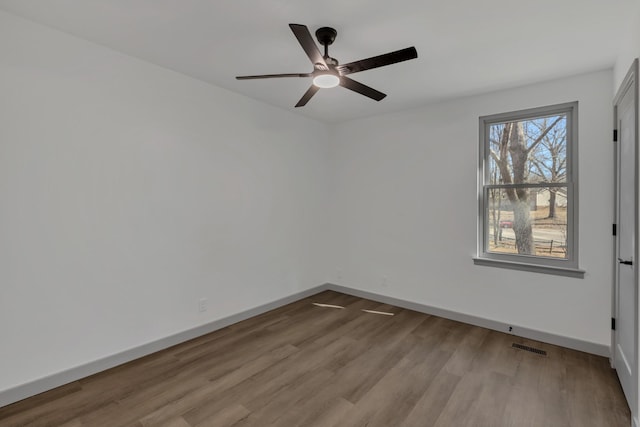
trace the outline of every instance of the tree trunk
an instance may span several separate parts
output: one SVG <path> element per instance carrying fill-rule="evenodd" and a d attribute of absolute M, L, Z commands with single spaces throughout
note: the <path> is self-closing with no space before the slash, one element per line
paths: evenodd
<path fill-rule="evenodd" d="M 497 247 L 498 243 L 498 239 L 499 221 L 496 214 L 496 198 L 495 194 L 497 190 L 493 189 L 490 191 L 491 195 L 491 212 L 493 220 L 493 239 L 494 247 Z"/>
<path fill-rule="evenodd" d="M 518 254 L 526 254 L 535 255 L 535 249 L 530 218 L 530 210 L 527 198 L 524 201 L 520 200 L 513 205 L 514 217 L 513 227 L 516 239 L 516 246 Z"/>
<path fill-rule="evenodd" d="M 557 193 L 555 189 L 549 189 L 550 194 L 549 201 L 549 213 L 547 218 L 550 218 L 555 219 L 556 217 L 556 195 Z"/>
<path fill-rule="evenodd" d="M 498 191 L 499 196 L 498 201 L 498 215 L 497 220 L 499 228 L 498 229 L 498 241 L 502 241 L 503 228 L 500 225 L 501 219 L 502 199 L 502 195 Z"/>
<path fill-rule="evenodd" d="M 499 169 L 503 184 L 517 184 L 526 183 L 527 175 L 527 161 L 529 154 L 523 129 L 522 122 L 505 123 L 499 144 L 499 156 L 496 162 Z M 516 240 L 516 247 L 519 254 L 535 254 L 535 250 L 530 219 L 529 190 L 522 188 L 506 187 L 505 191 L 514 212 L 513 228 Z M 508 161 L 507 154 L 511 157 L 511 169 Z"/>
<path fill-rule="evenodd" d="M 530 219 L 529 194 L 529 190 L 522 188 L 517 188 L 507 192 L 513 207 L 514 215 L 514 222 L 513 227 L 516 240 L 516 247 L 519 254 L 530 254 L 535 255 L 535 250 Z M 512 160 L 513 180 L 514 183 L 525 183 L 527 178 L 527 161 L 529 153 L 526 144 L 526 140 L 521 122 L 515 122 L 508 126 L 509 136 L 508 135 L 509 144 L 508 149 Z"/>

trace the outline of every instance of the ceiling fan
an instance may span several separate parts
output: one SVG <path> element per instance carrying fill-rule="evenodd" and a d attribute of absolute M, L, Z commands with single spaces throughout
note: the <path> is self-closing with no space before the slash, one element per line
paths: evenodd
<path fill-rule="evenodd" d="M 387 95 L 352 79 L 346 75 L 417 58 L 417 52 L 415 47 L 411 47 L 381 55 L 341 65 L 336 59 L 329 56 L 327 47 L 333 43 L 337 35 L 337 31 L 329 27 L 323 27 L 318 29 L 315 34 L 318 41 L 324 48 L 324 56 L 319 50 L 306 26 L 298 24 L 288 24 L 314 67 L 313 73 L 306 73 L 273 74 L 263 75 L 237 76 L 238 80 L 290 77 L 313 77 L 313 83 L 294 107 L 302 107 L 322 88 L 331 88 L 339 85 L 368 97 L 377 101 L 381 100 Z"/>

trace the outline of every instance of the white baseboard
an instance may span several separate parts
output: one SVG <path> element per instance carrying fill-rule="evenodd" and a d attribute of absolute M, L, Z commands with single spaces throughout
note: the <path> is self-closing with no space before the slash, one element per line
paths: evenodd
<path fill-rule="evenodd" d="M 0 391 L 0 408 L 10 404 L 100 372 L 181 343 L 212 332 L 230 325 L 321 292 L 327 289 L 327 285 L 321 285 L 256 307 L 206 324 L 177 333 L 161 339 L 146 343 L 136 347 L 75 367 L 8 389 Z"/>
<path fill-rule="evenodd" d="M 462 313 L 387 296 L 367 291 L 355 289 L 333 284 L 327 284 L 328 289 L 355 296 L 424 313 L 494 330 L 525 338 L 531 339 L 605 357 L 611 356 L 609 346 L 558 335 L 537 330 Z"/>
<path fill-rule="evenodd" d="M 327 283 L 256 307 L 245 311 L 138 346 L 118 353 L 5 390 L 0 391 L 0 407 L 4 406 L 86 377 L 147 355 L 212 332 L 238 322 L 313 295 L 326 290 L 330 290 L 441 317 L 511 334 L 518 336 L 561 346 L 606 357 L 609 357 L 609 346 L 594 343 L 535 330 L 440 308 L 365 291 Z M 634 417 L 634 427 L 640 427 Z"/>

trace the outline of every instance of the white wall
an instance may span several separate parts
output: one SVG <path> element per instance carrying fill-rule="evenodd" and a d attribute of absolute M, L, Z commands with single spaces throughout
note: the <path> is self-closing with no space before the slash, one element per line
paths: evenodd
<path fill-rule="evenodd" d="M 619 45 L 617 46 L 619 53 L 614 68 L 614 93 L 617 91 L 628 71 L 634 59 L 640 57 L 640 2 L 638 2 L 635 10 L 629 11 L 629 23 L 621 24 Z"/>
<path fill-rule="evenodd" d="M 328 204 L 326 126 L 84 41 L 0 12 L 0 391 L 280 298 L 325 282 L 325 208 Z M 208 298 L 209 311 L 200 315 L 196 308 L 200 297 Z"/>
<path fill-rule="evenodd" d="M 613 153 L 610 139 L 611 125 L 612 71 L 603 71 L 571 78 L 479 96 L 460 99 L 420 109 L 355 121 L 336 126 L 332 147 L 335 180 L 333 212 L 333 281 L 345 286 L 359 289 L 599 344 L 609 345 L 611 282 Z M 474 265 L 472 259 L 476 251 L 476 220 L 477 214 L 476 181 L 478 154 L 479 116 L 572 101 L 579 100 L 580 242 L 580 267 L 587 271 L 584 280 Z"/>

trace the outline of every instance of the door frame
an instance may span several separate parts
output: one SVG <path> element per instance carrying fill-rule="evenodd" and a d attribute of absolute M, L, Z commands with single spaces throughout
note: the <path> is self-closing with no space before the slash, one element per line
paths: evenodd
<path fill-rule="evenodd" d="M 638 372 L 640 367 L 639 362 L 640 351 L 638 334 L 640 327 L 638 312 L 639 307 L 640 289 L 638 289 L 639 279 L 638 269 L 640 261 L 639 256 L 639 229 L 640 225 L 638 200 L 640 183 L 639 174 L 639 158 L 640 154 L 639 139 L 639 101 L 640 93 L 638 80 L 639 74 L 639 61 L 637 57 L 633 62 L 618 90 L 613 102 L 613 129 L 617 131 L 618 125 L 618 119 L 617 108 L 623 97 L 628 90 L 634 91 L 635 129 L 635 157 L 634 162 L 635 204 L 634 220 L 635 224 L 633 260 L 637 264 L 634 270 L 634 284 L 636 288 L 636 298 L 634 302 L 634 324 L 636 329 L 634 346 L 635 350 L 635 369 L 632 396 L 632 400 L 629 404 L 632 417 L 632 425 L 638 426 L 638 412 L 640 405 L 638 392 L 640 388 Z M 618 236 L 613 236 L 613 275 L 611 307 L 612 311 L 612 319 L 616 319 L 618 312 L 617 296 L 618 270 Z M 614 144 L 614 224 L 618 224 L 618 168 L 618 154 L 620 137 Z M 611 335 L 610 362 L 613 369 L 616 365 L 616 332 L 612 327 Z"/>

